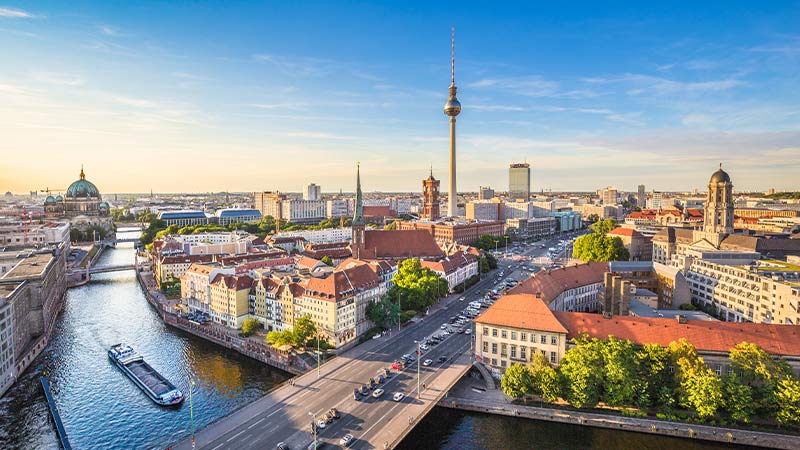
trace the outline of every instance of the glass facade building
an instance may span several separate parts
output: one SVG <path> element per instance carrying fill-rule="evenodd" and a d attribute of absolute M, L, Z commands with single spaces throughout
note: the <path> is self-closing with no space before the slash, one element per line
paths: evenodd
<path fill-rule="evenodd" d="M 528 201 L 530 194 L 530 165 L 527 163 L 517 163 L 515 164 L 511 164 L 509 170 L 509 200 L 515 200 L 520 199 L 524 201 Z"/>

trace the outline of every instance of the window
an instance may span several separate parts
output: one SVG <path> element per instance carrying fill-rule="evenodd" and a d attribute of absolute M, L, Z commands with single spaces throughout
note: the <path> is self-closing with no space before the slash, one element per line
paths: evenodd
<path fill-rule="evenodd" d="M 493 337 L 497 337 L 498 333 L 497 334 L 497 329 L 494 329 L 493 327 L 492 331 L 492 335 Z"/>
<path fill-rule="evenodd" d="M 492 354 L 497 354 L 497 343 L 492 343 Z"/>
<path fill-rule="evenodd" d="M 497 365 L 497 361 L 496 358 L 492 358 L 491 360 L 491 364 L 495 366 Z"/>
<path fill-rule="evenodd" d="M 527 338 L 526 333 L 522 332 L 520 334 L 520 340 L 524 342 L 525 340 L 526 342 Z"/>
<path fill-rule="evenodd" d="M 540 339 L 541 344 L 546 344 L 547 342 L 547 337 L 546 335 L 542 335 L 541 334 Z"/>
<path fill-rule="evenodd" d="M 558 341 L 558 340 L 557 336 L 551 336 L 551 344 L 553 345 L 557 345 Z"/>
<path fill-rule="evenodd" d="M 489 331 L 488 327 L 483 327 L 483 335 L 488 335 Z"/>
<path fill-rule="evenodd" d="M 501 355 L 502 357 L 506 357 L 508 355 L 507 350 L 507 344 L 503 344 L 505 343 L 501 344 Z"/>
<path fill-rule="evenodd" d="M 512 345 L 510 349 L 510 355 L 512 359 L 515 359 L 516 357 L 516 346 Z"/>
<path fill-rule="evenodd" d="M 552 363 L 556 363 L 557 361 L 557 353 L 555 352 L 550 352 L 550 362 Z"/>
<path fill-rule="evenodd" d="M 517 338 L 517 333 L 512 331 L 511 334 L 511 338 L 512 340 L 516 340 Z"/>
<path fill-rule="evenodd" d="M 507 332 L 506 330 L 502 330 L 501 333 L 501 338 L 507 338 Z"/>
<path fill-rule="evenodd" d="M 505 368 L 507 365 L 506 361 L 505 360 L 501 360 L 501 367 Z"/>
<path fill-rule="evenodd" d="M 527 360 L 526 355 L 526 348 L 524 347 L 520 347 L 520 358 L 523 360 Z"/>
<path fill-rule="evenodd" d="M 536 341 L 536 334 L 534 334 L 532 333 L 530 337 L 530 341 L 531 343 L 535 343 Z"/>
<path fill-rule="evenodd" d="M 488 352 L 488 342 L 484 341 L 483 344 L 483 352 L 486 353 Z"/>

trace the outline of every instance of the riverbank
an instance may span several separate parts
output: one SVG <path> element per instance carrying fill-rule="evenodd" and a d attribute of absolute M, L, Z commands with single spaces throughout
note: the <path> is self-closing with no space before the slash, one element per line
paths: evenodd
<path fill-rule="evenodd" d="M 697 440 L 703 440 L 729 444 L 735 444 L 778 449 L 792 450 L 800 448 L 800 437 L 780 434 L 669 421 L 653 419 L 636 418 L 543 407 L 526 406 L 513 404 L 499 389 L 489 390 L 484 389 L 484 382 L 477 383 L 469 377 L 465 377 L 439 402 L 438 406 L 460 410 L 576 425 L 651 434 Z"/>
<path fill-rule="evenodd" d="M 137 270 L 136 277 L 145 294 L 147 301 L 154 307 L 165 324 L 202 338 L 273 367 L 295 375 L 303 374 L 312 368 L 303 358 L 295 354 L 280 351 L 267 344 L 261 334 L 254 337 L 242 337 L 235 331 L 213 323 L 199 324 L 194 323 L 174 312 L 177 301 L 168 299 L 159 291 L 151 273 Z"/>

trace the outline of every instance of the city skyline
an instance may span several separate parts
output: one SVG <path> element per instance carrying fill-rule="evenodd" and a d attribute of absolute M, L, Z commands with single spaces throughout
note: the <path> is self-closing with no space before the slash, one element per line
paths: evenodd
<path fill-rule="evenodd" d="M 88 177 L 106 192 L 300 191 L 309 181 L 321 185 L 325 193 L 352 189 L 351 170 L 354 160 L 363 162 L 369 191 L 417 192 L 431 165 L 437 179 L 447 176 L 447 118 L 442 113 L 450 67 L 450 24 L 459 28 L 459 95 L 467 106 L 459 118 L 459 191 L 477 191 L 479 186 L 504 187 L 509 162 L 531 161 L 532 191 L 590 191 L 609 184 L 632 193 L 640 183 L 661 191 L 704 190 L 708 172 L 720 162 L 736 177 L 736 191 L 790 190 L 800 163 L 800 111 L 796 87 L 800 37 L 793 28 L 800 13 L 796 3 L 709 5 L 639 9 L 630 5 L 599 7 L 587 4 L 573 12 L 518 6 L 489 16 L 468 4 L 455 13 L 433 5 L 343 8 L 320 4 L 311 11 L 283 5 L 216 8 L 209 5 L 70 5 L 50 1 L 31 5 L 11 3 L 0 5 L 0 68 L 0 127 L 10 150 L 20 157 L 0 162 L 0 189 L 19 193 L 67 185 L 84 163 Z M 124 170 L 118 161 L 142 162 L 141 171 Z M 269 171 L 278 166 L 296 170 Z"/>

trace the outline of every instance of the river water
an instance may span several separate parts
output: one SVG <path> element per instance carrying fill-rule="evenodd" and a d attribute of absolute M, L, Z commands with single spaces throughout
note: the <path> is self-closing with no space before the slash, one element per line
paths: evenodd
<path fill-rule="evenodd" d="M 0 450 L 58 449 L 59 445 L 38 379 L 41 373 L 46 372 L 71 443 L 74 449 L 158 449 L 191 433 L 189 399 L 177 409 L 166 409 L 155 405 L 121 372 L 109 361 L 106 352 L 109 346 L 119 342 L 130 343 L 155 368 L 188 394 L 190 378 L 196 380 L 193 392 L 194 426 L 200 428 L 263 395 L 286 378 L 287 374 L 178 330 L 166 327 L 146 300 L 133 271 L 95 275 L 88 285 L 68 290 L 64 309 L 57 323 L 50 345 L 0 401 Z M 459 450 L 464 449 L 654 449 L 708 450 L 732 447 L 687 440 L 461 412 L 436 407 L 399 446 L 402 450 L 421 449 Z M 122 247 L 104 252 L 98 265 L 123 264 L 133 262 L 134 248 Z"/>

